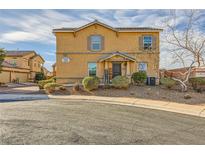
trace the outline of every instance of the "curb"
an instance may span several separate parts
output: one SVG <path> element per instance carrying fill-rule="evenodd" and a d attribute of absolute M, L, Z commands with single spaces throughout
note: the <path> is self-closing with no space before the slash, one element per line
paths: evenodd
<path fill-rule="evenodd" d="M 174 102 L 159 101 L 155 100 L 149 100 L 134 98 L 116 97 L 108 97 L 94 96 L 90 96 L 72 95 L 58 96 L 52 95 L 48 95 L 49 98 L 54 99 L 63 99 L 74 100 L 97 101 L 100 103 L 111 104 L 122 105 L 138 107 L 146 108 L 172 112 L 190 115 L 201 117 L 205 117 L 205 106 L 193 105 L 176 103 Z"/>
<path fill-rule="evenodd" d="M 17 94 L 0 94 L 0 103 L 5 102 L 9 102 L 24 101 L 39 100 L 45 100 L 50 98 L 46 95 L 40 94 L 39 95 L 33 94 L 23 94 L 25 95 Z"/>

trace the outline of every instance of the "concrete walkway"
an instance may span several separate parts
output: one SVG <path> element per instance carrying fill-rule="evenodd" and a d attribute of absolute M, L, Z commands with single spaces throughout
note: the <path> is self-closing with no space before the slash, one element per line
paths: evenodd
<path fill-rule="evenodd" d="M 205 105 L 193 105 L 176 103 L 174 102 L 160 101 L 145 99 L 132 98 L 118 97 L 108 97 L 92 96 L 88 96 L 74 95 L 58 96 L 50 95 L 47 97 L 54 99 L 59 99 L 78 100 L 87 100 L 91 101 L 92 100 L 97 101 L 103 103 L 115 104 L 132 106 L 141 107 L 145 108 L 161 110 L 168 111 L 185 114 L 203 117 L 205 117 Z"/>
<path fill-rule="evenodd" d="M 47 95 L 43 94 L 0 94 L 0 103 L 5 102 L 21 101 L 25 101 L 36 100 L 42 100 L 49 99 Z"/>

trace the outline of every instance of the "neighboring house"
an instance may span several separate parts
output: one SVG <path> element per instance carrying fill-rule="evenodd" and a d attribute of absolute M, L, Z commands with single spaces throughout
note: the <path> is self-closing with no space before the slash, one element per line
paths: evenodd
<path fill-rule="evenodd" d="M 78 28 L 69 28 L 53 29 L 53 33 L 55 34 L 56 38 L 56 67 L 58 68 L 56 71 L 56 78 L 58 83 L 69 83 L 73 82 L 80 81 L 86 76 L 97 76 L 102 79 L 102 81 L 108 80 L 111 81 L 115 76 L 120 75 L 126 76 L 130 78 L 133 72 L 140 71 L 146 71 L 149 77 L 154 77 L 158 82 L 159 74 L 159 55 L 160 51 L 159 47 L 160 37 L 160 32 L 163 29 L 144 27 L 121 27 L 115 28 L 95 20 L 95 21 Z"/>
<path fill-rule="evenodd" d="M 24 82 L 33 81 L 37 72 L 41 72 L 41 69 L 43 65 L 44 61 L 44 59 L 34 51 L 6 51 L 6 56 L 2 64 L 2 71 L 0 74 L 0 82 L 7 83 L 16 81 L 17 82 Z"/>
<path fill-rule="evenodd" d="M 46 78 L 52 77 L 53 75 L 54 74 L 47 69 L 48 68 L 42 67 L 43 72 Z"/>
<path fill-rule="evenodd" d="M 185 77 L 188 71 L 189 67 L 182 67 L 184 68 L 179 68 L 166 70 L 164 69 L 160 70 L 160 77 L 170 77 L 183 78 Z M 191 71 L 190 78 L 197 77 L 205 77 L 205 66 L 199 67 L 193 66 L 191 69 Z"/>

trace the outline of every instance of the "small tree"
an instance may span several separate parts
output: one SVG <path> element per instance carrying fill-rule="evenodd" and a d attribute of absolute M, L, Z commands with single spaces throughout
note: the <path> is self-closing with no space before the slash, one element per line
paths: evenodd
<path fill-rule="evenodd" d="M 170 76 L 167 76 L 174 80 L 179 82 L 181 86 L 181 90 L 184 91 L 182 92 L 187 91 L 187 84 L 190 77 L 192 71 L 192 67 L 193 67 L 195 63 L 197 67 L 199 67 L 205 64 L 204 60 L 205 52 L 205 38 L 204 33 L 201 29 L 200 25 L 201 12 L 198 10 L 186 10 L 179 12 L 181 13 L 179 16 L 177 11 L 174 10 L 170 11 L 170 16 L 164 21 L 165 37 L 166 42 L 168 51 L 173 54 L 173 59 L 174 59 L 173 63 L 178 63 L 182 64 L 184 68 L 188 65 L 188 66 L 185 72 L 181 72 L 177 73 L 167 71 Z M 178 22 L 181 16 L 185 17 L 184 18 L 183 24 L 179 25 L 180 22 Z M 178 76 L 174 74 L 179 74 L 179 76 Z"/>
<path fill-rule="evenodd" d="M 41 80 L 44 80 L 45 78 L 45 76 L 43 72 L 39 72 L 37 73 L 36 73 L 35 77 L 35 81 L 37 81 L 37 82 Z"/>
<path fill-rule="evenodd" d="M 0 72 L 1 74 L 2 64 L 3 63 L 5 56 L 5 50 L 1 48 L 0 49 Z"/>

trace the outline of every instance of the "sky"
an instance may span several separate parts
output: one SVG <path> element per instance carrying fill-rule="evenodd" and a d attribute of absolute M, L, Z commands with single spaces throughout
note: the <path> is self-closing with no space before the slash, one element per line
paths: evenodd
<path fill-rule="evenodd" d="M 69 27 L 78 27 L 91 22 L 96 19 L 109 25 L 115 27 L 122 26 L 129 27 L 154 27 L 161 28 L 161 24 L 164 19 L 166 19 L 170 12 L 170 10 L 71 10 L 48 10 L 0 10 L 0 48 L 3 48 L 7 50 L 34 50 L 44 58 L 45 62 L 44 66 L 50 70 L 52 70 L 52 66 L 55 62 L 55 37 L 52 33 L 52 29 L 56 28 Z M 160 64 L 160 68 L 167 68 L 180 67 L 177 65 L 172 63 L 172 56 L 166 49 L 161 42 Z M 179 31 L 183 25 L 184 19 L 182 14 L 178 10 L 178 25 Z M 205 23 L 205 10 L 200 10 L 204 16 L 202 16 L 201 23 Z M 163 39 L 163 32 L 161 36 Z M 205 32 L 205 29 L 202 30 Z"/>

